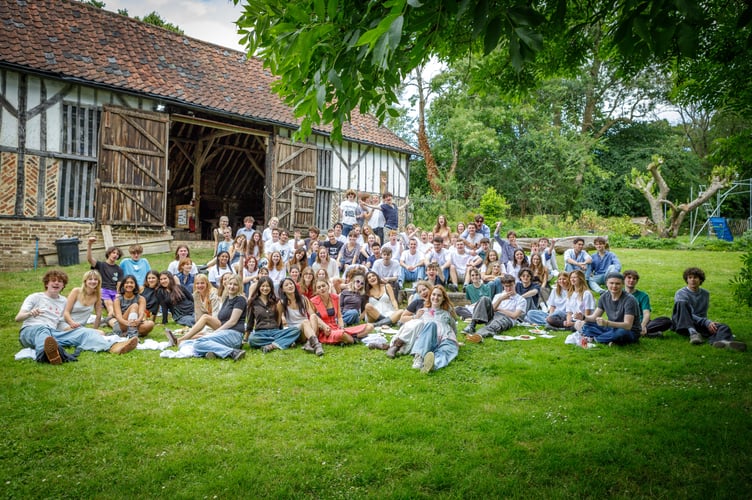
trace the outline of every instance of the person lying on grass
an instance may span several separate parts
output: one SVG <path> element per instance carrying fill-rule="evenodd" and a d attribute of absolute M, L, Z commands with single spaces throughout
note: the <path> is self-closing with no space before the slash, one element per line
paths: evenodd
<path fill-rule="evenodd" d="M 57 329 L 62 320 L 67 301 L 61 294 L 69 279 L 65 272 L 54 269 L 46 272 L 42 279 L 45 291 L 30 294 L 24 301 L 15 319 L 16 322 L 23 322 L 18 336 L 22 347 L 35 348 L 35 361 L 57 365 L 77 359 L 65 352 L 64 347 L 73 347 L 96 352 L 108 351 L 114 354 L 124 354 L 135 349 L 138 344 L 138 336 L 120 342 L 113 336 L 105 337 L 97 330 L 80 326 L 64 331 Z"/>

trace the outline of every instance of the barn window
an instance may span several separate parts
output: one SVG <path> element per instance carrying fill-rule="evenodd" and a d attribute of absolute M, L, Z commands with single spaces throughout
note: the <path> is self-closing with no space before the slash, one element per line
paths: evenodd
<path fill-rule="evenodd" d="M 61 163 L 60 190 L 58 200 L 58 216 L 67 219 L 94 219 L 95 186 L 100 110 L 93 107 L 85 107 L 67 103 L 63 105 L 62 130 L 62 141 L 64 157 Z"/>

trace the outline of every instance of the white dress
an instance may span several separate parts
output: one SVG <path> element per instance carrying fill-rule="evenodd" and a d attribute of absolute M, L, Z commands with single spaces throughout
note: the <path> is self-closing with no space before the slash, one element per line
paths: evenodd
<path fill-rule="evenodd" d="M 383 293 L 378 299 L 373 297 L 369 297 L 369 303 L 377 309 L 380 314 L 386 316 L 390 314 L 395 311 L 395 309 L 388 294 L 386 290 L 386 286 L 385 284 Z"/>

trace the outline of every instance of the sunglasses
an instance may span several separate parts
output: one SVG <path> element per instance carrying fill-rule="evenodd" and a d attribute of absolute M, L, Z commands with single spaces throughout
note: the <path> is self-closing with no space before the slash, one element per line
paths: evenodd
<path fill-rule="evenodd" d="M 363 285 L 364 283 L 364 281 L 360 280 L 354 280 L 353 282 L 354 284 Z"/>

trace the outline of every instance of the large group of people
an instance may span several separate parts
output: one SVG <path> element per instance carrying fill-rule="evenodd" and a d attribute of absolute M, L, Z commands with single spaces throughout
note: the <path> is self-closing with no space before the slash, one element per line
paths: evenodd
<path fill-rule="evenodd" d="M 255 230 L 253 217 L 246 217 L 234 237 L 227 217 L 222 216 L 215 231 L 214 256 L 203 265 L 193 262 L 187 245 L 179 245 L 166 271 L 152 271 L 140 245 L 131 245 L 127 259 L 118 247 L 106 248 L 103 261 L 93 257 L 93 237 L 88 240 L 87 259 L 92 267 L 67 299 L 60 294 L 69 279 L 63 271 L 51 270 L 44 277 L 44 292 L 32 294 L 24 302 L 15 320 L 21 322 L 21 344 L 35 349 L 37 360 L 56 364 L 75 359 L 64 347 L 123 354 L 131 351 L 152 331 L 159 316 L 165 326 L 169 317 L 183 329 L 164 329 L 170 345 L 181 346 L 190 340 L 197 357 L 243 359 L 246 345 L 266 353 L 300 344 L 305 351 L 322 357 L 325 345 L 343 345 L 364 342 L 380 327 L 396 327 L 390 342 L 368 342 L 372 349 L 384 349 L 388 358 L 411 355 L 414 368 L 426 373 L 446 367 L 459 353 L 457 321 L 461 318 L 467 323 L 463 331 L 465 341 L 477 343 L 523 323 L 579 332 L 585 342 L 618 345 L 636 342 L 643 336 L 657 336 L 670 329 L 688 337 L 692 345 L 705 343 L 738 351 L 747 350 L 726 325 L 708 319 L 709 293 L 701 287 L 706 275 L 700 268 L 687 268 L 683 277 L 687 285 L 676 293 L 672 317 L 652 318 L 649 295 L 636 288 L 640 275 L 634 270 L 621 271 L 621 263 L 604 238 L 594 238 L 595 253 L 588 254 L 582 238 L 575 238 L 572 247 L 564 252 L 564 271 L 558 268 L 553 239 L 541 238 L 523 248 L 513 230 L 502 239 L 498 222 L 493 235 L 481 215 L 452 229 L 442 214 L 429 231 L 407 224 L 400 233 L 397 207 L 390 192 L 377 199 L 349 190 L 340 207 L 340 221 L 324 232 L 312 226 L 306 238 L 282 228 L 274 217 L 263 231 Z M 462 290 L 468 303 L 455 308 L 449 294 Z M 401 292 L 415 292 L 401 305 Z M 113 330 L 109 336 L 100 328 L 104 326 Z"/>

